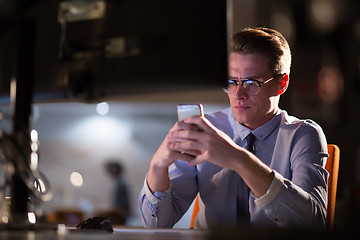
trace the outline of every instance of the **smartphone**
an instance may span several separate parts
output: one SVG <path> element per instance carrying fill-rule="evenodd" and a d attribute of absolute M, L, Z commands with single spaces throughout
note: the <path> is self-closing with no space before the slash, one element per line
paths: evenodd
<path fill-rule="evenodd" d="M 177 107 L 178 120 L 181 121 L 182 121 L 187 118 L 193 116 L 203 116 L 203 108 L 202 104 L 179 104 Z"/>

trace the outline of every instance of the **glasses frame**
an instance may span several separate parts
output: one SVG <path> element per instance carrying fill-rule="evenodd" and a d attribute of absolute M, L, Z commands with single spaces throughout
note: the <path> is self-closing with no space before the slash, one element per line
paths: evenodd
<path fill-rule="evenodd" d="M 259 93 L 261 89 L 262 86 L 274 79 L 276 78 L 274 77 L 272 77 L 262 82 L 258 80 L 249 78 L 243 79 L 239 79 L 229 78 L 227 82 L 230 83 L 235 84 L 236 86 L 236 90 L 233 92 L 229 93 L 227 89 L 228 88 L 224 88 L 224 91 L 229 94 L 232 94 L 236 92 L 237 91 L 237 87 L 240 85 L 244 88 L 247 93 L 249 94 L 251 94 L 246 91 L 248 90 L 244 87 L 243 86 L 245 82 L 250 81 L 255 82 L 258 86 L 259 87 L 257 92 L 255 93 L 251 93 L 252 94 L 250 95 L 255 95 Z"/>

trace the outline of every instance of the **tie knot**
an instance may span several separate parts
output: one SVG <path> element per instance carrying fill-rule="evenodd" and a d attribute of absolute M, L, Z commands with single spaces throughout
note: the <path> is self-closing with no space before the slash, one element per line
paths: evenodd
<path fill-rule="evenodd" d="M 251 152 L 254 153 L 255 150 L 254 147 L 255 136 L 251 133 L 245 138 L 246 142 L 246 149 Z"/>

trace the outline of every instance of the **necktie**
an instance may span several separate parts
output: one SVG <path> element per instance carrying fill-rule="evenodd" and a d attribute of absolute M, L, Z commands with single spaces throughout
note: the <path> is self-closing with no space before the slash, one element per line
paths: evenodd
<path fill-rule="evenodd" d="M 247 185 L 243 182 L 242 187 L 243 189 L 239 191 L 246 192 L 246 194 L 241 194 L 241 198 L 240 200 L 238 196 L 237 203 L 237 220 L 239 225 L 243 225 L 247 223 L 248 223 L 250 215 L 249 214 L 249 196 L 250 190 Z M 251 133 L 245 138 L 246 144 L 245 148 L 249 151 L 253 153 L 255 152 L 254 143 L 256 137 Z"/>
<path fill-rule="evenodd" d="M 246 149 L 251 152 L 254 153 L 255 151 L 254 144 L 255 136 L 251 133 L 245 138 L 246 142 Z"/>

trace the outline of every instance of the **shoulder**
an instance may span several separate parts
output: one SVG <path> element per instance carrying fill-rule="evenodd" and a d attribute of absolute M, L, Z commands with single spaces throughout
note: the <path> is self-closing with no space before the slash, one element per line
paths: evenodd
<path fill-rule="evenodd" d="M 325 135 L 321 126 L 314 121 L 310 119 L 300 119 L 293 116 L 288 115 L 286 111 L 281 111 L 282 118 L 280 126 L 280 131 L 282 131 L 282 134 L 289 136 L 293 136 L 293 141 L 296 142 L 300 140 L 301 139 L 306 139 L 311 143 L 318 142 L 322 143 L 323 146 L 324 142 L 326 145 L 326 139 Z M 309 140 L 312 139 L 312 141 Z"/>
<path fill-rule="evenodd" d="M 300 119 L 296 117 L 287 114 L 289 113 L 285 112 L 287 111 L 281 110 L 281 126 L 284 127 L 293 128 L 299 130 L 303 130 L 308 129 L 309 131 L 313 130 L 316 131 L 322 131 L 322 129 L 319 124 L 318 124 L 314 121 L 310 119 Z"/>

